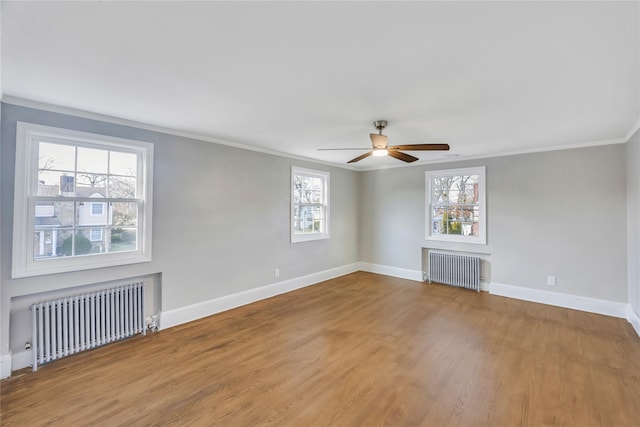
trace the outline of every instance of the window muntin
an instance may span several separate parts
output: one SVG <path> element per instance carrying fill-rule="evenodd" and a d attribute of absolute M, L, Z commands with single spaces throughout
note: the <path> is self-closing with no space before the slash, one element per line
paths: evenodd
<path fill-rule="evenodd" d="M 435 171 L 426 172 L 427 204 L 427 239 L 436 240 L 486 244 L 485 189 L 485 167 L 480 167 Z"/>
<path fill-rule="evenodd" d="M 18 122 L 18 134 L 16 164 L 16 186 L 14 210 L 14 258 L 12 276 L 19 277 L 149 261 L 151 254 L 151 213 L 153 144 Z"/>
<path fill-rule="evenodd" d="M 293 167 L 291 182 L 291 241 L 296 242 L 329 238 L 329 173 L 325 172 Z"/>

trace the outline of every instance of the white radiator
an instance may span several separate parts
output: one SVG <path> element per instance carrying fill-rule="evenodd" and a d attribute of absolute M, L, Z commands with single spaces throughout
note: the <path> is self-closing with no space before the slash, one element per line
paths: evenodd
<path fill-rule="evenodd" d="M 126 338 L 139 333 L 145 334 L 144 291 L 144 282 L 139 282 L 104 290 L 38 303 L 31 305 L 32 319 L 32 341 L 33 371 L 37 370 L 37 366 L 72 354 Z"/>
<path fill-rule="evenodd" d="M 434 282 L 471 289 L 478 291 L 480 290 L 480 257 L 458 255 L 446 253 L 429 252 L 429 278 L 430 282 Z"/>

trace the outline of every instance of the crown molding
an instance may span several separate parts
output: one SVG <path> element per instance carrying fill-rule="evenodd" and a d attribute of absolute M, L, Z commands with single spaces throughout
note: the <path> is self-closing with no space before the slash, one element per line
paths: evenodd
<path fill-rule="evenodd" d="M 625 139 L 627 140 L 624 142 L 628 142 L 633 136 L 640 128 L 640 118 L 639 118 L 635 125 L 631 128 L 629 132 L 627 133 Z"/>
<path fill-rule="evenodd" d="M 266 154 L 335 167 L 348 170 L 362 172 L 412 166 L 421 166 L 508 156 L 574 149 L 625 143 L 640 129 L 640 118 L 624 137 L 611 139 L 581 142 L 569 144 L 557 145 L 518 150 L 513 150 L 468 156 L 462 155 L 454 157 L 428 160 L 420 160 L 411 164 L 405 164 L 362 167 L 355 167 L 351 165 L 329 162 L 270 149 L 216 138 L 206 135 L 175 129 L 169 128 L 78 109 L 49 104 L 8 95 L 0 97 L 2 103 L 28 108 L 38 109 L 55 113 L 63 114 L 125 126 L 187 138 L 213 143 Z"/>
<path fill-rule="evenodd" d="M 331 166 L 354 171 L 360 170 L 349 165 L 344 165 L 301 156 L 261 147 L 216 138 L 206 135 L 139 122 L 108 115 L 83 110 L 74 108 L 50 104 L 7 95 L 2 97 L 1 102 L 21 107 L 37 109 L 54 113 L 69 115 L 86 119 L 100 121 L 123 126 L 132 127 L 149 131 L 161 133 L 228 146 L 245 150 L 253 151 L 276 156 Z"/>
<path fill-rule="evenodd" d="M 409 165 L 389 165 L 377 167 L 358 169 L 360 171 L 368 171 L 410 166 L 421 166 L 435 164 L 449 163 L 472 160 L 510 156 L 535 153 L 566 150 L 625 143 L 629 140 L 621 137 L 616 139 L 602 140 L 562 145 L 541 147 L 537 148 L 517 150 L 513 150 L 501 152 L 494 152 L 486 154 L 465 156 L 463 155 L 442 159 L 437 159 L 421 161 L 417 161 Z"/>

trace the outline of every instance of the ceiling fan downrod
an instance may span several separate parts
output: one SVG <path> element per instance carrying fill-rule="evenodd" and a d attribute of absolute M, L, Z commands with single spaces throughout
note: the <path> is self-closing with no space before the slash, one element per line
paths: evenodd
<path fill-rule="evenodd" d="M 379 121 L 374 121 L 374 127 L 379 131 L 379 135 L 382 135 L 382 131 L 387 127 L 388 123 L 386 120 L 377 120 Z"/>

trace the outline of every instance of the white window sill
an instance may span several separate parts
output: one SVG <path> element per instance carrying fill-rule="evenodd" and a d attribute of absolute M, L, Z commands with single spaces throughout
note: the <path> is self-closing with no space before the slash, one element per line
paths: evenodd
<path fill-rule="evenodd" d="M 320 240 L 329 239 L 330 237 L 328 234 L 324 233 L 315 233 L 313 234 L 308 234 L 292 235 L 291 238 L 291 243 L 295 243 Z"/>

